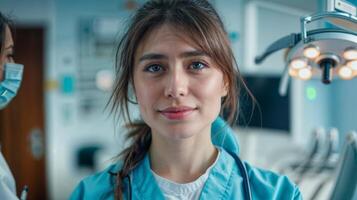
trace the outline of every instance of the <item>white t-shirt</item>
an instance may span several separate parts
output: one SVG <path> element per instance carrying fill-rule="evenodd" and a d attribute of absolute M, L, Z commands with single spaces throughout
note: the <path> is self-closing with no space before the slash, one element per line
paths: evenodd
<path fill-rule="evenodd" d="M 156 180 L 159 187 L 163 193 L 164 196 L 166 200 L 198 200 L 202 190 L 205 183 L 208 178 L 211 168 L 215 165 L 219 157 L 220 153 L 218 150 L 218 154 L 217 157 L 215 161 L 206 171 L 206 172 L 193 182 L 183 184 L 177 183 L 162 177 L 158 175 L 154 172 L 151 170 Z"/>

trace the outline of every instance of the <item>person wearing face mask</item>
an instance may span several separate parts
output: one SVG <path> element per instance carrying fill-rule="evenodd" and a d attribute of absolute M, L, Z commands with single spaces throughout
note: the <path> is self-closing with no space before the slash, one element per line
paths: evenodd
<path fill-rule="evenodd" d="M 14 43 L 11 30 L 11 24 L 9 20 L 0 12 L 0 111 L 5 108 L 16 95 L 21 83 L 23 71 L 23 65 L 14 63 Z M 9 200 L 18 199 L 16 195 L 16 188 L 15 181 L 11 172 L 0 150 L 0 200 Z"/>

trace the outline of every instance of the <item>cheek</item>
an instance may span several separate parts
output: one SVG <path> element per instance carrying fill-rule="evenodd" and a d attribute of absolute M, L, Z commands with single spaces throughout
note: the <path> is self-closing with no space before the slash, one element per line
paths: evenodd
<path fill-rule="evenodd" d="M 216 101 L 220 101 L 221 97 L 224 96 L 225 92 L 225 88 L 224 86 L 223 79 L 220 75 L 216 75 L 204 80 L 200 80 L 200 81 L 201 82 L 197 83 L 198 87 L 195 87 L 196 92 L 201 96 L 209 99 L 213 101 L 216 100 Z"/>
<path fill-rule="evenodd" d="M 157 100 L 157 95 L 158 91 L 157 87 L 154 87 L 153 84 L 149 84 L 144 81 L 141 81 L 143 80 L 135 82 L 138 84 L 134 84 L 135 86 L 135 93 L 137 101 L 141 109 L 144 107 L 152 106 Z"/>
<path fill-rule="evenodd" d="M 218 113 L 220 112 L 222 95 L 224 92 L 224 88 L 223 79 L 219 78 L 219 75 L 217 79 L 217 77 L 204 80 L 203 80 L 194 87 L 195 92 L 194 90 L 195 95 L 199 100 L 202 104 L 203 108 L 207 111 L 214 113 Z"/>
<path fill-rule="evenodd" d="M 158 95 L 158 91 L 157 87 L 153 87 L 153 85 L 148 84 L 144 81 L 138 81 L 135 85 L 135 92 L 136 98 L 140 112 L 140 115 L 143 121 L 150 126 L 155 122 L 152 121 L 156 119 L 156 114 L 155 116 L 159 96 Z"/>
<path fill-rule="evenodd" d="M 144 85 L 139 83 L 140 84 L 135 84 L 135 91 L 136 101 L 137 101 L 140 112 L 141 117 L 146 121 L 145 119 L 146 119 L 147 112 L 145 111 L 149 110 L 146 108 L 150 107 L 150 94 L 147 93 L 147 89 L 145 89 Z"/>

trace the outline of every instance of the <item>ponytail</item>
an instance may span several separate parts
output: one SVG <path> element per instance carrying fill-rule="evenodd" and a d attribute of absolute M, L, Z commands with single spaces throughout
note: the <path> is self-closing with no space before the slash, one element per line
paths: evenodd
<path fill-rule="evenodd" d="M 143 122 L 137 122 L 128 125 L 128 128 L 132 130 L 128 133 L 127 138 L 133 140 L 133 142 L 128 148 L 124 149 L 122 153 L 119 156 L 123 158 L 123 165 L 121 169 L 117 174 L 115 192 L 114 190 L 115 199 L 119 200 L 123 200 L 124 179 L 129 176 L 130 172 L 143 160 L 150 146 L 151 142 L 151 134 L 149 126 Z"/>

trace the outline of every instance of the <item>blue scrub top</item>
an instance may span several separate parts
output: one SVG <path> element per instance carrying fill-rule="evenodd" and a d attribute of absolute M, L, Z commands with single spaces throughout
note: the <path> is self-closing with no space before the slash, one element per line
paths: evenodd
<path fill-rule="evenodd" d="M 231 154 L 234 153 L 238 155 L 239 151 L 239 147 L 233 133 L 229 126 L 219 117 L 213 124 L 212 129 L 212 142 L 221 152 L 217 161 L 210 172 L 209 176 L 203 188 L 199 200 L 214 199 L 235 199 L 244 199 L 244 191 L 242 174 L 235 159 Z M 302 199 L 300 192 L 296 185 L 291 182 L 286 176 L 281 176 L 269 171 L 264 170 L 253 167 L 245 162 L 244 164 L 248 173 L 253 199 L 274 200 L 278 199 L 287 200 L 293 200 Z M 103 171 L 88 177 L 81 181 L 72 194 L 70 200 L 84 199 L 88 200 L 101 199 L 110 200 L 114 199 L 114 187 L 116 178 L 114 174 L 120 170 L 120 162 L 109 167 Z M 164 197 L 151 171 L 148 153 L 137 167 L 130 173 L 131 181 L 131 192 L 133 200 L 142 200 L 147 199 L 164 200 Z M 129 194 L 128 192 L 129 188 L 128 179 L 125 179 L 124 199 L 128 200 Z"/>

